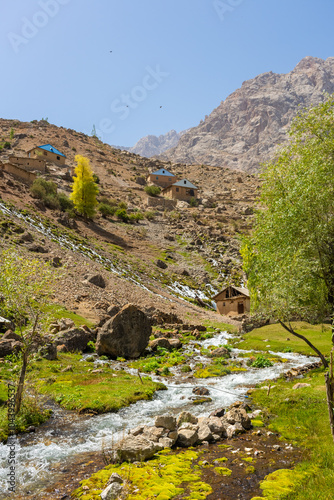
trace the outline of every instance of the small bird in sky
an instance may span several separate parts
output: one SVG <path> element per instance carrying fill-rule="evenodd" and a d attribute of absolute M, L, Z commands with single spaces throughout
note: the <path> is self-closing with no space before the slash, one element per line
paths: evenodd
<path fill-rule="evenodd" d="M 162 106 L 159 107 L 162 108 Z"/>
<path fill-rule="evenodd" d="M 112 50 L 110 50 L 110 53 L 112 53 Z"/>

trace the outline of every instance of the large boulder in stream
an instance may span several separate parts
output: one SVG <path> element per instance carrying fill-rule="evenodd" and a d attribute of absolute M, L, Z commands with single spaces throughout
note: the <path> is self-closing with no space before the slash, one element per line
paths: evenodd
<path fill-rule="evenodd" d="M 122 357 L 127 359 L 139 357 L 144 351 L 148 345 L 152 331 L 151 322 L 145 313 L 132 304 L 127 304 L 112 318 L 104 324 L 98 333 L 96 345 L 96 350 L 99 355 L 106 355 L 113 358 Z"/>
<path fill-rule="evenodd" d="M 152 457 L 158 451 L 162 450 L 164 446 L 160 443 L 154 442 L 142 435 L 133 436 L 133 435 L 126 436 L 121 442 L 117 443 L 117 447 L 114 451 L 114 459 L 119 462 L 130 461 L 128 462 L 142 461 L 146 460 Z"/>

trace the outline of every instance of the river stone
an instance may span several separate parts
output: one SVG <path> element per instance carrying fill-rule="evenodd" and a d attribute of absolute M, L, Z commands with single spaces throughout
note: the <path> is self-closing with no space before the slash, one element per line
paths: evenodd
<path fill-rule="evenodd" d="M 193 388 L 192 393 L 196 395 L 209 395 L 210 393 L 210 392 L 207 388 L 200 386 L 198 386 Z"/>
<path fill-rule="evenodd" d="M 130 430 L 129 433 L 129 434 L 133 434 L 131 435 L 136 436 L 143 433 L 145 428 L 145 426 L 141 425 L 135 428 Z"/>
<path fill-rule="evenodd" d="M 299 383 L 295 384 L 292 388 L 294 390 L 302 388 L 309 387 L 311 386 L 311 384 L 305 383 Z"/>
<path fill-rule="evenodd" d="M 121 484 L 123 483 L 123 479 L 122 478 L 119 474 L 115 473 L 112 473 L 110 477 L 109 476 L 108 485 L 109 485 L 113 483 L 117 483 Z"/>
<path fill-rule="evenodd" d="M 197 430 L 189 428 L 183 428 L 181 427 L 178 432 L 177 446 L 178 445 L 184 447 L 188 447 L 194 445 L 198 440 L 198 434 Z"/>
<path fill-rule="evenodd" d="M 168 339 L 163 337 L 160 337 L 149 342 L 149 347 L 154 351 L 158 350 L 156 349 L 159 348 L 164 348 L 169 350 L 170 348 L 170 344 Z"/>
<path fill-rule="evenodd" d="M 219 357 L 230 358 L 230 353 L 227 349 L 223 347 L 219 347 L 211 352 L 211 356 L 214 357 Z"/>
<path fill-rule="evenodd" d="M 115 316 L 105 323 L 98 333 L 96 345 L 96 350 L 99 355 L 108 355 L 114 358 L 120 357 L 129 358 L 138 358 L 144 351 L 148 344 L 152 329 L 149 318 L 142 311 L 132 304 L 126 304 Z"/>
<path fill-rule="evenodd" d="M 120 495 L 122 491 L 122 485 L 116 482 L 114 482 L 108 486 L 101 492 L 100 496 L 102 500 L 116 500 L 120 498 Z"/>
<path fill-rule="evenodd" d="M 114 458 L 119 462 L 129 461 L 131 462 L 140 461 L 144 461 L 154 456 L 155 453 L 163 449 L 163 446 L 159 443 L 154 442 L 145 437 L 141 435 L 137 436 L 130 435 L 127 436 L 117 444 L 117 448 L 114 453 Z"/>
<path fill-rule="evenodd" d="M 177 419 L 177 426 L 180 427 L 183 423 L 188 422 L 192 423 L 193 424 L 197 424 L 198 420 L 197 417 L 196 417 L 189 412 L 185 411 L 184 411 L 182 412 L 181 412 Z"/>
<path fill-rule="evenodd" d="M 173 338 L 168 340 L 171 349 L 178 349 L 182 348 L 182 342 L 177 338 Z"/>
<path fill-rule="evenodd" d="M 200 423 L 198 431 L 198 441 L 200 442 L 207 441 L 211 441 L 212 439 L 212 433 L 209 427 L 204 423 Z"/>
<path fill-rule="evenodd" d="M 209 416 L 212 417 L 216 417 L 220 418 L 224 416 L 225 412 L 225 409 L 223 408 L 219 408 L 221 409 L 217 409 L 212 412 Z"/>
<path fill-rule="evenodd" d="M 171 431 L 174 431 L 176 428 L 176 418 L 170 415 L 160 415 L 155 418 L 155 426 L 158 427 L 162 427 Z"/>
<path fill-rule="evenodd" d="M 178 437 L 178 432 L 176 431 L 170 431 L 168 434 L 168 438 L 172 440 L 173 442 L 173 446 L 176 442 Z"/>
<path fill-rule="evenodd" d="M 233 408 L 227 412 L 221 419 L 223 426 L 225 421 L 228 424 L 233 425 L 236 423 L 240 423 L 243 427 L 243 428 L 247 430 L 251 429 L 252 426 L 251 421 L 245 410 L 241 408 Z"/>

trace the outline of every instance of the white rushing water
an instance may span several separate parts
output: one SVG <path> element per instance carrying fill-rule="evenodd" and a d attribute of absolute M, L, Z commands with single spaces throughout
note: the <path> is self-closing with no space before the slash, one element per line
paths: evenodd
<path fill-rule="evenodd" d="M 128 429 L 140 424 L 153 425 L 155 415 L 167 413 L 177 414 L 184 410 L 190 410 L 193 414 L 206 416 L 214 409 L 228 406 L 237 400 L 247 398 L 246 394 L 248 386 L 269 379 L 274 379 L 291 368 L 308 364 L 319 360 L 317 359 L 290 353 L 275 353 L 288 360 L 286 363 L 276 363 L 271 367 L 260 369 L 251 368 L 244 372 L 237 372 L 223 377 L 191 380 L 183 379 L 179 382 L 175 379 L 171 381 L 164 377 L 163 383 L 168 387 L 168 391 L 158 391 L 152 401 L 141 401 L 121 410 L 117 413 L 110 413 L 97 416 L 70 421 L 58 430 L 56 426 L 46 432 L 43 428 L 37 429 L 36 434 L 23 438 L 19 436 L 16 441 L 17 479 L 19 489 L 21 485 L 33 492 L 37 488 L 48 484 L 53 476 L 53 469 L 62 465 L 66 467 L 66 462 L 85 452 L 101 451 L 103 444 L 107 448 L 114 442 L 120 439 Z M 194 357 L 200 360 L 205 359 L 200 354 L 196 344 L 206 348 L 211 345 L 218 346 L 225 344 L 231 335 L 222 331 L 213 338 L 194 343 L 192 348 Z M 7 487 L 8 459 L 8 446 L 1 444 L 0 449 L 0 490 L 4 491 Z M 209 389 L 212 402 L 195 406 L 191 405 L 192 390 L 196 386 L 203 386 Z M 241 351 L 237 349 L 232 349 L 231 354 L 237 356 Z"/>

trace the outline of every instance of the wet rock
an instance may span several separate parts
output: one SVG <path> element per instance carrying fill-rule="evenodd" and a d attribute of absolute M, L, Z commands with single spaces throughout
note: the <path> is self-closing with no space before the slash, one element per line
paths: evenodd
<path fill-rule="evenodd" d="M 194 387 L 192 391 L 193 394 L 198 395 L 205 396 L 210 394 L 210 392 L 207 388 L 203 387 Z"/>
<path fill-rule="evenodd" d="M 129 433 L 133 435 L 134 436 L 136 436 L 143 433 L 145 427 L 144 425 L 140 425 L 135 428 L 130 430 Z"/>
<path fill-rule="evenodd" d="M 155 426 L 157 427 L 161 427 L 169 430 L 172 431 L 176 430 L 176 418 L 170 415 L 160 415 L 155 418 Z"/>
<path fill-rule="evenodd" d="M 141 435 L 135 436 L 129 435 L 117 444 L 117 448 L 114 453 L 114 457 L 117 461 L 121 462 L 128 461 L 132 462 L 137 461 L 143 461 L 152 457 L 158 451 L 162 450 L 163 448 L 162 444 L 154 442 Z"/>
<path fill-rule="evenodd" d="M 96 345 L 96 350 L 99 355 L 105 354 L 115 358 L 119 357 L 130 358 L 136 358 L 140 356 L 147 347 L 152 330 L 151 323 L 148 317 L 142 311 L 132 304 L 128 304 L 121 309 L 115 316 L 105 323 L 98 333 Z"/>
<path fill-rule="evenodd" d="M 219 357 L 230 358 L 230 353 L 227 349 L 223 347 L 219 347 L 211 352 L 211 357 Z"/>
<path fill-rule="evenodd" d="M 150 440 L 154 442 L 159 442 L 159 439 L 164 436 L 165 433 L 166 435 L 166 431 L 167 430 L 162 427 L 157 427 L 153 426 L 149 427 L 150 426 L 145 426 L 143 430 L 143 436 L 149 440 Z"/>

